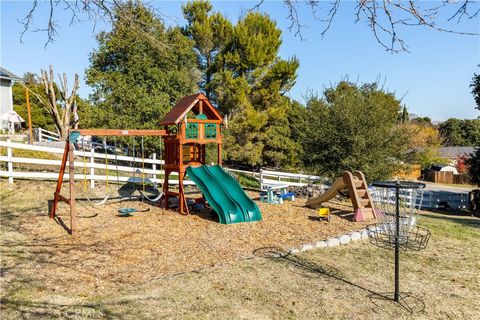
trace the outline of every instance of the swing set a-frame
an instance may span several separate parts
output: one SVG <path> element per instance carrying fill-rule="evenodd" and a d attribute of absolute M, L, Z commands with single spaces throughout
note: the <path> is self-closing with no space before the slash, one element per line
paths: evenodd
<path fill-rule="evenodd" d="M 204 165 L 206 161 L 206 144 L 212 143 L 217 145 L 217 161 L 221 166 L 222 143 L 221 127 L 223 120 L 218 112 L 203 94 L 198 93 L 181 99 L 160 122 L 160 126 L 164 126 L 164 130 L 132 130 L 110 129 L 70 129 L 66 141 L 52 206 L 50 213 L 50 218 L 55 218 L 59 201 L 69 204 L 70 213 L 71 235 L 76 235 L 78 231 L 78 223 L 76 210 L 75 187 L 75 173 L 74 158 L 75 144 L 79 136 L 103 136 L 107 137 L 132 136 L 153 136 L 162 137 L 164 148 L 163 154 L 165 163 L 164 170 L 163 196 L 158 205 L 168 209 L 169 205 L 169 197 L 174 196 L 178 197 L 178 210 L 180 214 L 189 214 L 183 181 L 187 167 L 192 166 Z M 68 162 L 69 176 L 69 197 L 61 196 L 61 191 Z M 169 175 L 173 172 L 178 172 L 178 192 L 169 190 Z"/>

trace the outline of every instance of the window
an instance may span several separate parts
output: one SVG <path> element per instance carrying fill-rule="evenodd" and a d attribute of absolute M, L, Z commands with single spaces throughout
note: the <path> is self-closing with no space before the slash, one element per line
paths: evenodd
<path fill-rule="evenodd" d="M 186 138 L 189 139 L 198 139 L 198 124 L 196 123 L 187 123 L 186 130 Z"/>
<path fill-rule="evenodd" d="M 209 123 L 205 124 L 205 138 L 208 139 L 215 139 L 216 137 L 216 124 L 207 124 Z"/>

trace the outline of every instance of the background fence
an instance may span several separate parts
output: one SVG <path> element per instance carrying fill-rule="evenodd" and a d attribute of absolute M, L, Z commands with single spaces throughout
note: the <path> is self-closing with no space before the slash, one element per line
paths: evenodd
<path fill-rule="evenodd" d="M 34 137 L 36 141 L 41 142 L 56 142 L 60 141 L 60 135 L 57 133 L 43 129 L 40 127 L 34 129 Z"/>
<path fill-rule="evenodd" d="M 269 186 L 281 185 L 296 186 L 305 186 L 305 185 L 317 183 L 322 181 L 322 177 L 311 175 L 300 174 L 285 172 L 265 170 L 262 169 L 258 172 L 253 171 L 249 171 L 227 168 L 226 170 L 232 173 L 240 174 L 251 177 L 260 182 L 260 189 L 263 190 Z"/>
<path fill-rule="evenodd" d="M 164 159 L 157 159 L 155 152 L 148 158 L 133 157 L 95 152 L 93 148 L 89 150 L 74 150 L 75 160 L 74 165 L 76 169 L 74 180 L 88 180 L 91 188 L 95 188 L 95 181 L 124 182 L 142 181 L 144 176 L 149 182 L 156 183 L 163 182 L 164 171 L 162 167 L 164 163 Z M 9 138 L 7 141 L 0 141 L 0 147 L 6 148 L 6 154 L 0 154 L 0 177 L 7 177 L 9 183 L 14 183 L 14 178 L 26 179 L 57 180 L 61 163 L 61 159 L 64 149 L 10 142 Z M 261 170 L 257 172 L 225 168 L 229 173 L 244 175 L 253 178 L 259 182 L 261 189 L 274 185 L 304 186 L 308 184 L 320 182 L 322 178 L 318 176 L 266 170 Z M 14 149 L 32 151 L 33 157 L 20 157 L 14 156 Z M 17 164 L 27 164 L 28 170 L 22 170 L 13 166 Z M 49 155 L 49 159 L 38 157 L 38 152 Z M 169 179 L 169 184 L 178 184 L 178 179 Z M 193 181 L 185 180 L 185 184 L 193 184 Z M 64 176 L 66 180 L 70 179 L 68 172 Z M 172 176 L 179 175 L 173 171 Z M 40 169 L 34 167 L 37 166 L 44 166 Z"/>
<path fill-rule="evenodd" d="M 162 166 L 165 162 L 161 159 L 157 159 L 155 153 L 148 158 L 133 157 L 101 153 L 91 149 L 87 151 L 79 150 L 74 151 L 76 172 L 74 179 L 79 180 L 88 180 L 91 188 L 95 187 L 95 181 L 108 181 L 112 183 L 119 182 L 129 182 L 142 183 L 144 177 L 146 182 L 157 183 L 163 182 L 164 171 Z M 0 155 L 0 177 L 7 177 L 9 183 L 14 183 L 15 178 L 24 179 L 57 180 L 63 152 L 63 148 L 56 148 L 11 142 L 8 138 L 7 142 L 0 140 L 0 148 L 7 150 Z M 230 168 L 224 168 L 230 173 L 252 178 L 259 182 L 261 189 L 276 185 L 303 186 L 309 184 L 322 183 L 323 179 L 319 176 L 267 170 L 261 170 L 257 172 Z M 468 193 L 464 192 L 430 191 L 424 193 L 422 204 L 422 209 L 435 209 L 447 206 L 453 209 L 462 209 L 468 207 Z M 14 150 L 24 150 L 32 152 L 19 152 L 30 156 L 15 156 Z M 178 184 L 178 179 L 169 179 L 169 183 L 173 185 Z M 25 164 L 26 169 L 14 168 L 17 164 Z M 185 180 L 185 185 L 193 185 L 193 181 Z M 65 179 L 69 180 L 69 174 L 65 173 Z M 47 154 L 47 158 L 38 156 Z M 173 171 L 172 176 L 179 175 Z M 452 173 L 446 171 L 447 175 Z"/>
<path fill-rule="evenodd" d="M 435 183 L 456 184 L 464 184 L 469 183 L 468 176 L 465 174 L 454 174 L 453 172 L 449 171 L 437 171 L 431 170 L 427 172 L 427 180 Z"/>

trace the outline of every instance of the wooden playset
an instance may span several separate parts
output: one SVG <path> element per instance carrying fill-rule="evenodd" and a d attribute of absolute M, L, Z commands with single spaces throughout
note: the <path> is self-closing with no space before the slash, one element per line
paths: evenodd
<path fill-rule="evenodd" d="M 185 214 L 189 213 L 186 200 L 183 180 L 185 176 L 186 168 L 192 165 L 198 166 L 205 164 L 206 144 L 211 143 L 218 144 L 218 164 L 221 164 L 222 137 L 221 132 L 222 119 L 220 115 L 203 94 L 198 93 L 181 99 L 159 123 L 166 129 L 160 130 L 132 130 L 110 129 L 71 129 L 66 142 L 50 214 L 51 219 L 55 217 L 59 200 L 66 203 L 70 206 L 71 235 L 77 234 L 78 224 L 75 206 L 74 159 L 75 144 L 79 136 L 103 136 L 107 137 L 124 136 L 155 136 L 162 137 L 164 142 L 165 172 L 163 188 L 164 195 L 159 204 L 168 209 L 169 196 L 178 196 L 178 213 Z M 173 172 L 178 172 L 179 178 L 179 191 L 175 192 L 169 189 L 169 175 Z M 69 188 L 69 197 L 64 197 L 61 193 L 67 162 L 69 169 Z"/>
<path fill-rule="evenodd" d="M 187 167 L 194 165 L 194 166 L 205 165 L 206 151 L 206 145 L 209 143 L 217 144 L 217 163 L 221 165 L 222 146 L 221 125 L 223 121 L 221 116 L 203 94 L 199 93 L 182 98 L 165 116 L 160 122 L 160 126 L 164 126 L 167 134 L 163 136 L 165 152 L 165 178 L 163 186 L 164 196 L 163 202 L 165 208 L 168 208 L 169 196 L 177 196 L 179 201 L 178 205 L 178 209 L 181 214 L 188 214 L 188 208 L 184 192 L 184 188 L 183 181 Z M 179 188 L 178 192 L 170 191 L 168 182 L 169 176 L 172 172 L 178 172 L 179 178 Z"/>

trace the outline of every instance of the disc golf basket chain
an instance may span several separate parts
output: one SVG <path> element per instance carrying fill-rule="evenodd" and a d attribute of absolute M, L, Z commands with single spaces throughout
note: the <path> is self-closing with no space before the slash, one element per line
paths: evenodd
<path fill-rule="evenodd" d="M 370 243 L 378 247 L 386 249 L 393 249 L 395 254 L 395 282 L 394 301 L 401 302 L 409 311 L 413 311 L 404 300 L 408 295 L 402 295 L 400 291 L 399 270 L 400 250 L 410 250 L 419 251 L 426 248 L 430 237 L 430 231 L 424 227 L 417 226 L 417 215 L 422 203 L 425 184 L 421 183 L 397 181 L 387 181 L 383 182 L 374 182 L 373 185 L 372 197 L 377 211 L 378 223 L 367 226 L 367 230 Z"/>

